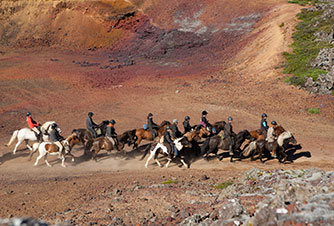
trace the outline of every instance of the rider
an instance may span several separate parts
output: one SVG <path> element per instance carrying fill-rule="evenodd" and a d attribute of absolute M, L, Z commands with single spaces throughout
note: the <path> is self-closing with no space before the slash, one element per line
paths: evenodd
<path fill-rule="evenodd" d="M 270 142 L 274 142 L 277 138 L 275 133 L 274 130 L 276 125 L 277 127 L 277 123 L 276 121 L 272 121 L 270 126 L 267 132 L 267 134 L 266 141 Z"/>
<path fill-rule="evenodd" d="M 173 122 L 174 123 L 170 126 L 172 131 L 172 135 L 173 139 L 174 139 L 178 138 L 182 136 L 182 134 L 179 130 L 177 124 L 178 124 L 178 120 L 176 119 L 174 119 Z"/>
<path fill-rule="evenodd" d="M 224 137 L 228 139 L 229 143 L 229 154 L 232 155 L 233 155 L 234 151 L 235 139 L 235 133 L 233 131 L 232 123 L 233 119 L 230 115 L 228 118 L 228 123 L 225 124 L 224 129 Z"/>
<path fill-rule="evenodd" d="M 115 150 L 117 150 L 117 132 L 116 134 L 114 126 L 116 122 L 112 119 L 108 125 L 107 129 L 106 130 L 106 137 L 112 144 Z"/>
<path fill-rule="evenodd" d="M 268 129 L 269 128 L 266 120 L 267 120 L 267 115 L 268 114 L 264 113 L 263 112 L 261 122 L 261 126 L 260 128 L 261 134 L 266 134 L 266 133 Z"/>
<path fill-rule="evenodd" d="M 191 131 L 192 129 L 192 128 L 189 122 L 190 121 L 190 117 L 188 116 L 186 116 L 184 121 L 183 124 L 184 130 L 184 134 Z"/>
<path fill-rule="evenodd" d="M 42 134 L 40 130 L 40 124 L 33 119 L 31 114 L 32 113 L 28 112 L 26 114 L 26 120 L 30 129 L 36 134 L 37 140 L 39 142 L 43 141 L 42 140 L 41 134 L 42 136 Z"/>
<path fill-rule="evenodd" d="M 63 146 L 60 141 L 64 140 L 64 136 L 63 138 L 56 129 L 57 128 L 57 124 L 55 123 L 53 123 L 51 127 L 50 138 L 53 144 L 55 144 L 59 149 L 59 158 L 61 154 L 63 149 Z"/>
<path fill-rule="evenodd" d="M 93 121 L 92 117 L 94 114 L 93 112 L 89 112 L 88 115 L 88 117 L 86 121 L 86 126 L 88 130 L 92 133 L 94 139 L 95 138 L 97 137 L 97 132 L 96 134 L 95 128 L 97 128 L 97 124 Z"/>
<path fill-rule="evenodd" d="M 211 132 L 212 125 L 209 123 L 206 117 L 206 116 L 208 113 L 205 109 L 203 112 L 202 110 L 202 115 L 200 124 L 204 126 L 206 129 L 207 127 L 207 130 Z"/>
<path fill-rule="evenodd" d="M 166 130 L 164 134 L 164 142 L 168 149 L 172 152 L 174 151 L 175 155 L 178 156 L 178 150 L 177 150 L 173 141 L 171 137 L 170 131 L 171 133 L 172 131 L 170 130 L 172 130 L 170 126 L 168 126 L 167 125 Z"/>
<path fill-rule="evenodd" d="M 153 138 L 154 139 L 157 135 L 156 129 L 159 129 L 159 126 L 153 122 L 153 114 L 151 113 L 149 113 L 147 117 L 148 124 L 147 122 L 148 127 L 152 134 Z"/>

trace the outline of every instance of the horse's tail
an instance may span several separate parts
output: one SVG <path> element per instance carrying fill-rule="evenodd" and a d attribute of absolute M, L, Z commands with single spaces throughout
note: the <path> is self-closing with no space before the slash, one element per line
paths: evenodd
<path fill-rule="evenodd" d="M 252 151 L 256 149 L 256 141 L 251 142 L 244 150 L 243 149 L 242 155 L 246 157 L 248 157 L 251 153 Z"/>
<path fill-rule="evenodd" d="M 141 160 L 143 160 L 145 158 L 149 151 L 151 147 L 152 143 L 149 143 L 145 149 L 144 152 L 143 157 L 142 155 Z"/>
<path fill-rule="evenodd" d="M 19 131 L 20 130 L 15 130 L 12 135 L 12 136 L 9 141 L 8 144 L 4 145 L 6 146 L 7 146 L 7 147 L 11 145 L 17 136 Z"/>
<path fill-rule="evenodd" d="M 200 147 L 201 153 L 201 155 L 205 154 L 209 149 L 209 146 L 210 138 L 207 138 L 204 142 L 202 146 Z"/>

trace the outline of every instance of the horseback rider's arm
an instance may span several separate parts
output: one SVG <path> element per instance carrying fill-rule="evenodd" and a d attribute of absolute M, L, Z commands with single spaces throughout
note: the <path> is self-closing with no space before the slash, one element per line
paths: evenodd
<path fill-rule="evenodd" d="M 164 140 L 169 143 L 173 143 L 172 139 L 171 138 L 170 134 L 167 130 L 164 135 Z"/>
<path fill-rule="evenodd" d="M 86 127 L 88 128 L 92 128 L 93 129 L 97 127 L 97 126 L 89 116 L 86 122 Z"/>

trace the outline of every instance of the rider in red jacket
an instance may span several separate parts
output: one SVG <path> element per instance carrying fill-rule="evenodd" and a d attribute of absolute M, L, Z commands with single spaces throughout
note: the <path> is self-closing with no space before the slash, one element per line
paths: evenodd
<path fill-rule="evenodd" d="M 40 124 L 35 121 L 32 117 L 30 112 L 27 112 L 26 116 L 27 116 L 26 120 L 28 124 L 28 126 L 36 135 L 38 142 L 42 141 L 41 140 L 41 132 L 39 128 Z"/>

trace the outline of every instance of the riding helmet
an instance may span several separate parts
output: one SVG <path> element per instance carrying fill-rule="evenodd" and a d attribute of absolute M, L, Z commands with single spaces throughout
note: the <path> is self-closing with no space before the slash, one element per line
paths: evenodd
<path fill-rule="evenodd" d="M 271 121 L 272 126 L 273 125 L 277 125 L 277 122 L 275 121 Z"/>
<path fill-rule="evenodd" d="M 26 116 L 31 116 L 31 114 L 32 113 L 28 112 L 27 111 Z"/>
<path fill-rule="evenodd" d="M 154 114 L 150 113 L 149 112 L 148 117 L 152 117 L 153 115 Z"/>
<path fill-rule="evenodd" d="M 202 115 L 207 115 L 208 113 L 205 109 L 203 112 L 202 110 Z"/>
<path fill-rule="evenodd" d="M 112 124 L 115 124 L 116 123 L 115 120 L 111 119 L 113 120 L 110 120 L 111 125 Z"/>
<path fill-rule="evenodd" d="M 173 119 L 173 123 L 177 123 L 179 121 L 177 119 Z"/>
<path fill-rule="evenodd" d="M 233 119 L 230 115 L 228 118 L 228 121 L 233 121 Z"/>
<path fill-rule="evenodd" d="M 57 126 L 56 122 L 55 124 L 54 122 L 52 125 L 52 128 L 56 128 Z"/>
<path fill-rule="evenodd" d="M 93 112 L 89 112 L 88 115 L 90 117 L 94 115 L 94 113 Z"/>
<path fill-rule="evenodd" d="M 264 113 L 262 114 L 262 118 L 267 117 L 267 115 L 268 114 Z"/>
<path fill-rule="evenodd" d="M 185 116 L 185 120 L 190 120 L 190 117 L 189 116 Z"/>
<path fill-rule="evenodd" d="M 170 130 L 171 128 L 172 127 L 168 126 L 167 125 L 166 130 Z"/>

